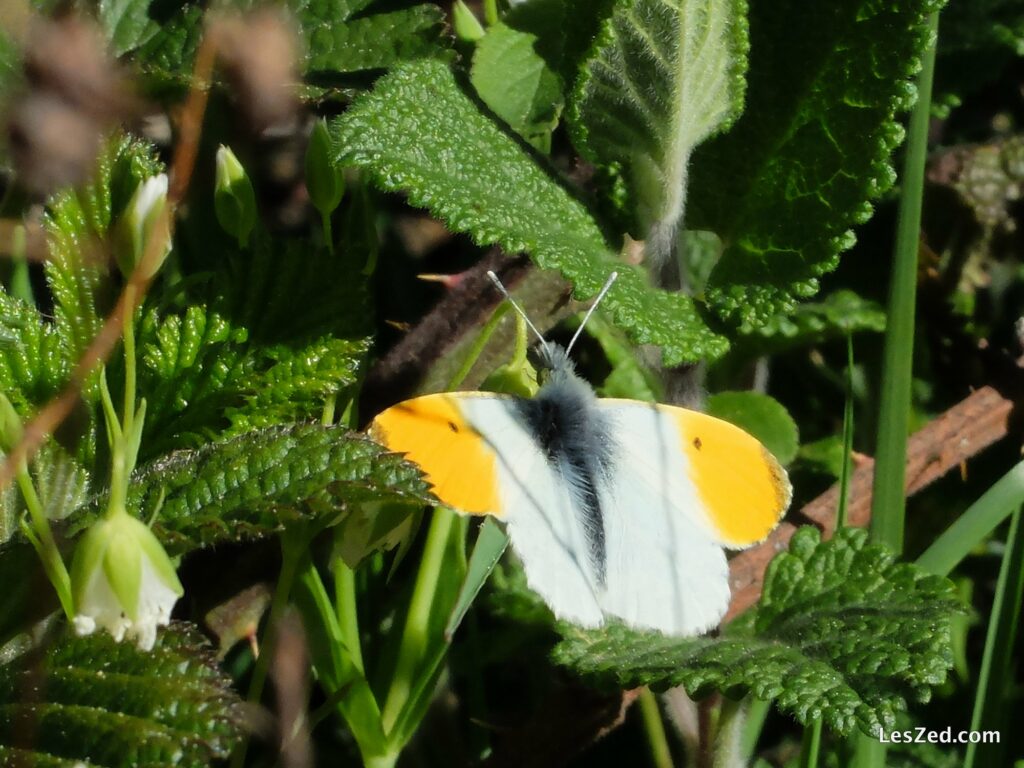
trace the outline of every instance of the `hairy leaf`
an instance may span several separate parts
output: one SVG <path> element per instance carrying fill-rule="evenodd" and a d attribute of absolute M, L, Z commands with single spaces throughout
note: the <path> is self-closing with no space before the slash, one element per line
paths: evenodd
<path fill-rule="evenodd" d="M 78 190 L 66 190 L 58 193 L 50 203 L 45 222 L 50 241 L 50 258 L 46 265 L 46 275 L 53 295 L 55 323 L 69 360 L 77 362 L 100 328 L 108 299 L 106 280 L 112 257 L 108 236 L 111 226 L 141 181 L 160 172 L 163 166 L 153 157 L 150 145 L 128 137 L 113 140 L 100 157 L 96 173 L 92 181 Z"/>
<path fill-rule="evenodd" d="M 589 212 L 515 141 L 500 130 L 463 92 L 450 69 L 441 62 L 424 60 L 400 65 L 332 125 L 341 163 L 369 169 L 383 189 L 406 192 L 414 205 L 426 207 L 455 230 L 468 232 L 480 245 L 497 243 L 508 253 L 526 251 L 541 268 L 556 269 L 573 282 L 578 298 L 593 297 L 613 268 L 621 274 L 602 306 L 617 324 L 628 331 L 634 342 L 661 345 L 667 365 L 722 354 L 727 342 L 704 326 L 691 299 L 650 288 L 641 272 L 616 260 Z"/>
<path fill-rule="evenodd" d="M 597 165 L 622 172 L 631 190 L 639 237 L 646 240 L 645 253 L 651 262 L 660 266 L 670 256 L 685 207 L 689 159 L 695 147 L 710 136 L 727 128 L 742 109 L 746 66 L 747 36 L 744 0 L 620 0 L 605 23 L 576 83 L 569 115 L 579 149 Z"/>
<path fill-rule="evenodd" d="M 304 25 L 304 31 L 310 52 L 306 67 L 308 74 L 345 73 L 387 68 L 399 61 L 426 56 L 438 56 L 447 50 L 442 41 L 443 17 L 441 9 L 434 5 L 424 4 L 388 13 L 381 13 L 350 20 L 343 23 L 328 21 Z"/>
<path fill-rule="evenodd" d="M 833 730 L 846 734 L 855 724 L 868 733 L 891 728 L 907 700 L 927 701 L 932 687 L 942 683 L 951 664 L 950 616 L 963 609 L 955 602 L 951 582 L 925 573 L 911 564 L 898 563 L 885 548 L 867 544 L 867 531 L 846 528 L 824 543 L 816 529 L 807 526 L 794 534 L 789 551 L 775 557 L 766 574 L 761 604 L 716 637 L 678 638 L 632 630 L 617 623 L 591 632 L 563 624 L 564 639 L 554 651 L 556 661 L 603 685 L 624 687 L 684 685 L 693 696 L 715 689 L 733 696 L 749 692 L 764 700 L 769 700 L 804 723 L 819 717 Z"/>
<path fill-rule="evenodd" d="M 158 512 L 154 530 L 170 551 L 181 552 L 218 543 L 268 535 L 292 519 L 339 515 L 349 503 L 373 501 L 402 502 L 413 505 L 436 503 L 416 467 L 363 436 L 336 427 L 304 424 L 255 431 L 209 444 L 195 451 L 178 451 L 141 469 L 133 478 L 127 505 L 145 519 Z M 79 529 L 89 522 L 88 516 L 76 522 Z"/>
<path fill-rule="evenodd" d="M 500 23 L 490 27 L 484 37 L 476 44 L 471 73 L 472 83 L 483 101 L 520 136 L 539 147 L 545 142 L 556 125 L 563 105 L 562 87 L 560 79 L 535 48 L 537 37 Z"/>
<path fill-rule="evenodd" d="M 750 391 L 719 392 L 708 397 L 705 411 L 710 415 L 737 425 L 755 437 L 785 466 L 794 461 L 799 447 L 799 435 L 796 423 L 781 403 L 766 394 Z"/>
<path fill-rule="evenodd" d="M 746 111 L 727 134 L 703 144 L 693 157 L 687 227 L 715 231 L 728 246 L 710 278 L 706 296 L 720 314 L 748 326 L 760 324 L 779 311 L 787 311 L 817 290 L 817 277 L 836 267 L 839 253 L 853 244 L 851 228 L 871 217 L 871 201 L 891 186 L 895 176 L 889 160 L 893 149 L 904 137 L 896 118 L 916 97 L 910 79 L 918 70 L 929 36 L 922 20 L 942 3 L 938 0 L 914 0 L 898 3 L 852 0 L 822 3 L 811 0 L 782 0 L 778 2 L 751 4 L 749 21 L 751 54 Z"/>
<path fill-rule="evenodd" d="M 16 764 L 16 757 L 25 758 L 26 764 L 71 767 L 78 765 L 118 768 L 127 765 L 176 768 L 198 768 L 226 758 L 242 735 L 240 701 L 232 691 L 229 678 L 219 672 L 211 649 L 196 630 L 179 623 L 161 632 L 152 652 L 142 652 L 129 643 L 116 643 L 105 632 L 81 639 L 65 632 L 40 654 L 30 653 L 0 669 L 0 764 Z"/>
<path fill-rule="evenodd" d="M 44 320 L 38 311 L 0 289 L 0 388 L 23 417 L 27 417 L 32 411 L 58 393 L 70 374 L 71 361 L 55 327 Z"/>

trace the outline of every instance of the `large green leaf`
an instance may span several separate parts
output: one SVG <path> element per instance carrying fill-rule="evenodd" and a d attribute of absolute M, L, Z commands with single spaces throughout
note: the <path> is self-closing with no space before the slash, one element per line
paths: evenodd
<path fill-rule="evenodd" d="M 602 305 L 615 322 L 628 331 L 634 342 L 661 345 L 667 365 L 722 354 L 727 342 L 704 326 L 690 298 L 652 289 L 640 271 L 617 260 L 589 212 L 533 157 L 489 119 L 463 91 L 450 69 L 439 61 L 421 60 L 400 65 L 332 124 L 340 163 L 368 168 L 383 189 L 406 192 L 414 205 L 428 208 L 455 230 L 467 232 L 481 245 L 499 244 L 507 253 L 527 252 L 540 268 L 557 269 L 574 284 L 578 298 L 594 297 L 612 269 L 621 274 Z"/>
<path fill-rule="evenodd" d="M 867 531 L 846 528 L 825 543 L 816 529 L 805 526 L 794 535 L 788 552 L 778 555 L 768 567 L 761 604 L 716 637 L 678 638 L 632 630 L 618 624 L 589 632 L 563 624 L 564 640 L 555 648 L 555 660 L 602 685 L 623 687 L 684 685 L 693 696 L 717 689 L 732 696 L 750 692 L 761 700 L 771 700 L 805 724 L 820 717 L 834 731 L 845 734 L 855 725 L 870 733 L 891 729 L 906 700 L 927 701 L 932 687 L 942 683 L 951 664 L 950 619 L 960 610 L 950 582 L 899 562 L 885 548 L 867 544 Z"/>
<path fill-rule="evenodd" d="M 154 530 L 170 551 L 181 552 L 221 542 L 264 536 L 281 529 L 289 520 L 338 515 L 351 503 L 374 501 L 421 505 L 435 503 L 418 468 L 361 435 L 337 427 L 303 424 L 255 431 L 207 445 L 198 450 L 175 452 L 141 469 L 133 478 L 127 505 L 145 520 L 157 512 Z M 91 514 L 77 520 L 78 529 L 91 520 Z"/>
<path fill-rule="evenodd" d="M 916 94 L 910 79 L 920 67 L 920 56 L 930 36 L 922 21 L 942 0 L 914 0 L 884 4 L 874 0 L 840 0 L 824 3 L 813 0 L 782 0 L 751 5 L 749 21 L 751 50 L 746 110 L 729 132 L 702 145 L 693 156 L 688 228 L 716 231 L 728 246 L 711 276 L 707 292 L 709 300 L 722 315 L 753 326 L 817 291 L 817 277 L 836 267 L 839 253 L 854 243 L 851 227 L 870 218 L 871 201 L 891 186 L 895 177 L 889 158 L 905 132 L 895 118 L 911 104 Z"/>
<path fill-rule="evenodd" d="M 115 643 L 105 632 L 81 639 L 64 633 L 38 656 L 32 652 L 0 669 L 0 763 L 6 765 L 27 764 L 43 766 L 124 768 L 143 765 L 149 768 L 198 768 L 225 759 L 242 736 L 241 702 L 231 689 L 230 680 L 217 667 L 212 650 L 197 631 L 180 623 L 160 632 L 154 650 L 145 653 L 128 643 Z"/>
<path fill-rule="evenodd" d="M 742 110 L 747 46 L 745 0 L 618 0 L 577 80 L 570 115 L 578 146 L 594 163 L 623 173 L 630 188 L 640 237 L 646 241 L 646 255 L 653 264 L 663 264 L 672 251 L 685 206 L 689 160 L 695 147 L 710 136 L 727 128 Z"/>

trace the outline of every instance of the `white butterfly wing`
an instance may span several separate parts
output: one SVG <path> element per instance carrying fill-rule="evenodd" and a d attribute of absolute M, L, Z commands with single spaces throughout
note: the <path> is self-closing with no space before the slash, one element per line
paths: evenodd
<path fill-rule="evenodd" d="M 695 635 L 715 626 L 727 609 L 730 598 L 727 562 L 722 547 L 712 539 L 699 508 L 700 501 L 688 475 L 685 457 L 680 450 L 677 425 L 654 406 L 634 401 L 604 400 L 597 404 L 609 422 L 614 444 L 614 471 L 602 493 L 607 558 L 606 585 L 599 601 L 602 610 L 635 626 L 659 630 L 672 635 Z"/>
<path fill-rule="evenodd" d="M 533 437 L 526 431 L 514 413 L 511 399 L 474 396 L 462 402 L 463 414 L 498 456 L 496 464 L 502 507 L 512 545 L 523 563 L 529 586 L 540 594 L 558 617 L 588 627 L 600 626 L 603 618 L 594 576 L 586 559 L 587 545 L 584 530 L 574 508 L 569 489 L 553 468 Z"/>

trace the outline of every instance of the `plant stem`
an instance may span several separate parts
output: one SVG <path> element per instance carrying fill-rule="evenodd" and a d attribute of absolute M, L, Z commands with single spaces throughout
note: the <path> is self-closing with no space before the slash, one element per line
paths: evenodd
<path fill-rule="evenodd" d="M 492 26 L 500 21 L 499 17 L 497 4 L 497 0 L 483 0 L 483 6 L 484 16 L 487 26 Z"/>
<path fill-rule="evenodd" d="M 649 688 L 644 687 L 640 692 L 638 700 L 643 724 L 651 754 L 651 762 L 657 768 L 672 768 L 673 763 L 659 706 L 656 698 Z"/>
<path fill-rule="evenodd" d="M 124 290 L 126 299 L 122 333 L 124 348 L 125 374 L 124 389 L 124 400 L 122 422 L 122 435 L 125 440 L 130 440 L 133 432 L 136 403 L 136 355 L 134 325 L 137 287 L 129 281 Z M 134 468 L 126 467 L 126 471 L 130 472 Z"/>
<path fill-rule="evenodd" d="M 821 738 L 822 734 L 822 722 L 821 718 L 815 718 L 809 725 L 805 726 L 803 734 L 803 739 L 799 764 L 800 768 L 815 768 L 818 764 Z"/>
<path fill-rule="evenodd" d="M 364 670 L 358 621 L 356 583 L 354 570 L 348 566 L 340 555 L 335 555 L 331 564 L 335 594 L 335 610 L 344 643 L 355 665 L 361 674 Z"/>
<path fill-rule="evenodd" d="M 449 535 L 455 521 L 455 513 L 444 507 L 437 507 L 434 512 L 407 615 L 394 672 L 382 712 L 382 721 L 385 733 L 389 733 L 395 724 L 413 689 L 419 668 L 429 644 L 429 630 L 430 618 Z"/>
<path fill-rule="evenodd" d="M 1005 714 L 1012 705 L 1007 697 L 1013 676 L 1013 656 L 1024 591 L 1024 525 L 1022 521 L 1022 512 L 1019 508 L 1013 515 L 996 589 L 994 603 L 991 611 L 971 723 L 972 731 L 1000 730 L 1006 722 Z M 965 768 L 972 768 L 976 765 L 1001 765 L 1002 744 L 969 743 L 964 764 Z"/>
<path fill-rule="evenodd" d="M 450 380 L 446 389 L 450 391 L 459 387 L 468 375 L 502 319 L 509 309 L 509 303 L 503 302 L 494 312 L 477 337 L 462 364 Z"/>
<path fill-rule="evenodd" d="M 713 748 L 714 752 L 712 764 L 713 768 L 741 768 L 747 764 L 742 750 L 746 712 L 746 705 L 744 700 L 735 700 L 722 695 L 718 713 L 717 722 L 715 726 Z"/>
<path fill-rule="evenodd" d="M 328 253 L 334 254 L 334 245 L 332 227 L 331 214 L 328 212 L 321 211 L 321 217 L 323 236 L 328 249 Z"/>
<path fill-rule="evenodd" d="M 910 119 L 899 209 L 885 344 L 871 522 L 871 539 L 887 546 L 896 553 L 901 553 L 903 546 L 905 507 L 905 470 L 911 395 L 916 290 L 921 214 L 935 56 L 935 42 L 938 26 L 938 13 L 932 13 L 926 23 L 934 39 L 923 57 L 923 66 L 917 80 L 918 98 Z"/>
<path fill-rule="evenodd" d="M 853 408 L 853 364 L 854 358 L 853 351 L 852 334 L 847 334 L 847 354 L 846 395 L 844 407 L 843 436 L 843 461 L 840 478 L 840 494 L 837 508 L 836 525 L 836 531 L 846 526 L 849 495 L 849 488 L 852 471 L 852 454 L 854 409 Z"/>
<path fill-rule="evenodd" d="M 34 542 L 46 572 L 56 591 L 63 610 L 69 621 L 75 615 L 70 576 L 56 543 L 50 525 L 27 468 L 22 465 L 16 474 L 17 482 L 31 519 L 31 529 L 37 538 Z"/>

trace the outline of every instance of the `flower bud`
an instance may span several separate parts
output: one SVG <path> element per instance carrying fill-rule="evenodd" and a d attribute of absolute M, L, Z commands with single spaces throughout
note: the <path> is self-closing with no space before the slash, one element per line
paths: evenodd
<path fill-rule="evenodd" d="M 462 0 L 455 0 L 452 10 L 453 29 L 458 40 L 468 43 L 475 43 L 485 35 L 485 30 L 478 19 Z"/>
<path fill-rule="evenodd" d="M 305 180 L 310 199 L 316 209 L 324 216 L 330 215 L 340 204 L 344 191 L 344 179 L 342 171 L 332 162 L 331 141 L 325 121 L 319 119 L 314 125 L 310 138 L 305 158 Z"/>
<path fill-rule="evenodd" d="M 155 642 L 157 627 L 168 625 L 172 608 L 184 591 L 173 566 L 162 546 L 148 527 L 121 507 L 94 523 L 77 545 L 72 566 L 71 582 L 75 608 L 74 627 L 79 636 L 90 634 L 98 627 L 104 628 L 119 642 L 126 636 L 135 639 L 139 649 L 150 650 Z"/>
<path fill-rule="evenodd" d="M 163 215 L 167 204 L 168 178 L 166 174 L 158 174 L 139 184 L 118 223 L 116 234 L 116 254 L 119 267 L 125 276 L 129 276 L 144 257 L 150 240 L 156 238 L 162 240 L 161 253 L 149 267 L 146 277 L 151 278 L 162 264 L 172 247 L 168 218 Z"/>
<path fill-rule="evenodd" d="M 240 246 L 245 248 L 257 218 L 257 210 L 254 190 L 251 182 L 243 167 L 235 155 L 228 147 L 221 145 L 216 154 L 215 211 L 218 220 L 224 230 L 237 239 Z"/>

